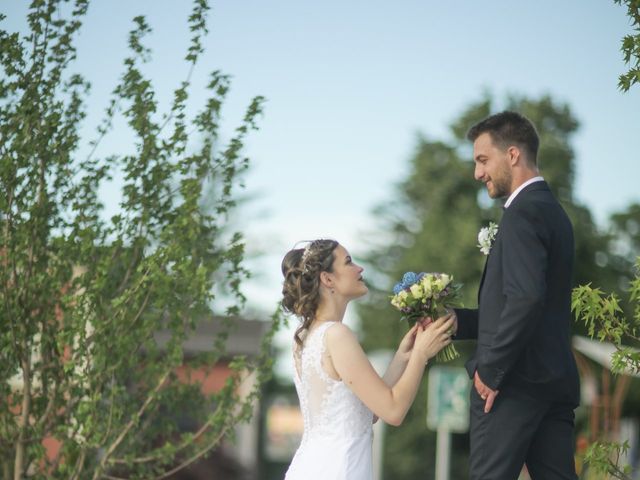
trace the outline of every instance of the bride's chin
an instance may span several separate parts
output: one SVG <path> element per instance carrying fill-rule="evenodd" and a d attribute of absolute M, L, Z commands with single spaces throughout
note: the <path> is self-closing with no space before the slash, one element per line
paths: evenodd
<path fill-rule="evenodd" d="M 367 286 L 363 284 L 360 289 L 359 289 L 355 291 L 350 295 L 349 300 L 355 300 L 364 296 L 368 294 L 369 290 Z"/>

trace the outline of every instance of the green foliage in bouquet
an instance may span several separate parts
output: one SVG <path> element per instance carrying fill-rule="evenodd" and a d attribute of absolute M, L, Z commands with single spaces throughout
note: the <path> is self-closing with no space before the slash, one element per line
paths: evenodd
<path fill-rule="evenodd" d="M 441 273 L 420 273 L 408 272 L 403 275 L 402 280 L 395 285 L 393 290 L 394 294 L 391 298 L 391 304 L 397 309 L 403 313 L 402 319 L 412 324 L 424 317 L 429 317 L 434 320 L 446 313 L 449 308 L 461 306 L 461 297 L 460 293 L 461 285 L 453 282 L 453 276 Z M 447 362 L 459 357 L 454 345 L 450 344 L 437 354 L 436 361 Z"/>

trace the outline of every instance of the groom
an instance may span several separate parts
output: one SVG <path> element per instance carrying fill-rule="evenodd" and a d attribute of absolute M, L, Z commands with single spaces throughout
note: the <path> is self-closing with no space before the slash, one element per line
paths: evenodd
<path fill-rule="evenodd" d="M 506 111 L 486 118 L 471 128 L 467 136 L 473 143 L 476 180 L 483 182 L 491 198 L 505 198 L 504 213 L 485 265 L 478 296 L 478 309 L 456 309 L 457 323 L 456 339 L 477 339 L 477 350 L 466 366 L 473 383 L 470 404 L 470 479 L 475 480 L 516 480 L 525 463 L 533 480 L 577 479 L 574 464 L 574 409 L 579 401 L 579 378 L 570 346 L 571 298 L 574 245 L 572 226 L 566 214 L 539 173 L 537 166 L 538 136 L 531 122 L 519 113 Z"/>

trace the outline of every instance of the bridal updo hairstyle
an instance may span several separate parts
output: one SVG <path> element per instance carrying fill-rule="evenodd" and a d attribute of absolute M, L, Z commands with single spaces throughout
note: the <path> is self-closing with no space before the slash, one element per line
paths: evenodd
<path fill-rule="evenodd" d="M 288 251 L 282 262 L 281 267 L 284 278 L 282 293 L 283 294 L 282 305 L 285 311 L 300 317 L 301 323 L 296 331 L 294 337 L 298 345 L 302 345 L 301 333 L 308 329 L 313 320 L 320 301 L 320 272 L 332 272 L 332 267 L 334 260 L 334 251 L 339 244 L 336 240 L 320 239 L 311 242 L 304 248 L 298 248 Z"/>

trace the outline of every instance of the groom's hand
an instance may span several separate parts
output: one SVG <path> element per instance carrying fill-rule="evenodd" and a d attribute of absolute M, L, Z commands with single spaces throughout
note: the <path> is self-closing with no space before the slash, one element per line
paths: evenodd
<path fill-rule="evenodd" d="M 474 375 L 474 386 L 476 390 L 482 399 L 486 401 L 484 411 L 485 413 L 489 413 L 492 408 L 495 399 L 499 392 L 498 390 L 493 390 L 489 387 L 483 383 L 479 376 L 477 370 Z"/>
<path fill-rule="evenodd" d="M 432 323 L 433 323 L 433 319 L 430 317 L 420 317 L 417 322 L 416 325 L 419 323 L 424 328 L 425 328 Z"/>
<path fill-rule="evenodd" d="M 454 337 L 457 333 L 458 327 L 458 322 L 457 315 L 454 309 L 450 308 L 446 308 L 447 312 L 448 313 L 453 316 L 454 322 L 452 332 L 452 333 Z"/>

